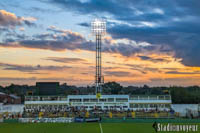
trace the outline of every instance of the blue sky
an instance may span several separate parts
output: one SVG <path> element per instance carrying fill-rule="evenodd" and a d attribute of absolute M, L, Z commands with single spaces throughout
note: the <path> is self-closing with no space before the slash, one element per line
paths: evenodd
<path fill-rule="evenodd" d="M 90 22 L 95 18 L 104 18 L 107 22 L 107 35 L 103 38 L 104 74 L 108 81 L 117 81 L 125 85 L 133 84 L 138 85 L 146 84 L 151 85 L 199 85 L 200 71 L 200 64 L 199 60 L 200 54 L 200 38 L 199 40 L 200 27 L 199 23 L 200 17 L 200 2 L 197 0 L 167 0 L 165 1 L 153 0 L 62 0 L 0 0 L 0 7 L 0 71 L 2 72 L 0 84 L 5 85 L 12 83 L 18 83 L 22 84 L 23 78 L 27 79 L 27 84 L 33 84 L 38 80 L 46 80 L 66 82 L 81 85 L 93 84 L 95 46 L 94 39 L 90 32 Z M 69 66 L 73 69 L 79 69 L 78 73 L 73 73 Z M 19 73 L 22 77 L 16 77 Z M 23 63 L 22 59 L 28 60 Z M 49 78 L 46 74 L 51 74 Z M 89 78 L 85 79 L 86 75 Z"/>

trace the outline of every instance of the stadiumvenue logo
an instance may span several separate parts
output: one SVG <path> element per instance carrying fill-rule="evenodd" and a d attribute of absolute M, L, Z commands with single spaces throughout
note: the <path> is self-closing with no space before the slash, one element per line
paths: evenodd
<path fill-rule="evenodd" d="M 166 124 L 156 123 L 156 121 L 153 125 L 153 129 L 154 128 L 156 132 L 169 132 L 173 131 L 180 132 L 198 132 L 198 125 L 194 124 L 179 124 L 165 123 Z"/>

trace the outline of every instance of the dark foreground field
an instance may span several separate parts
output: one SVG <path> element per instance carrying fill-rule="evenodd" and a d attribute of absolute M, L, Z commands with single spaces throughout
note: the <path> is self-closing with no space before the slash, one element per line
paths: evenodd
<path fill-rule="evenodd" d="M 152 127 L 152 123 L 102 123 L 100 126 L 100 123 L 72 123 L 68 124 L 58 123 L 37 123 L 31 124 L 13 123 L 4 123 L 0 124 L 0 133 L 155 133 L 154 129 Z M 102 126 L 102 131 L 101 129 Z M 172 133 L 174 132 L 169 132 Z"/>

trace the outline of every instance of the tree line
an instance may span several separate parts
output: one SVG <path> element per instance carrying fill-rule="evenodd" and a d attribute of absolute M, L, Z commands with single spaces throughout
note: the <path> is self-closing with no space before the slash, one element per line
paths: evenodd
<path fill-rule="evenodd" d="M 180 86 L 160 87 L 150 87 L 146 85 L 138 87 L 139 86 L 123 86 L 116 82 L 108 82 L 104 84 L 102 88 L 103 88 L 102 93 L 105 94 L 119 94 L 140 95 L 163 95 L 170 94 L 172 98 L 172 103 L 177 104 L 199 104 L 200 102 L 200 87 L 198 86 L 192 86 L 184 87 Z M 19 85 L 11 84 L 11 85 L 3 87 L 4 86 L 0 86 L 0 92 L 3 92 L 7 94 L 14 94 L 21 97 L 23 102 L 24 100 L 24 96 L 27 95 L 37 95 L 37 88 L 36 86 L 24 85 Z M 95 86 L 78 87 L 78 86 L 73 85 L 69 85 L 65 83 L 59 86 L 59 90 L 57 95 L 78 95 L 95 94 Z"/>

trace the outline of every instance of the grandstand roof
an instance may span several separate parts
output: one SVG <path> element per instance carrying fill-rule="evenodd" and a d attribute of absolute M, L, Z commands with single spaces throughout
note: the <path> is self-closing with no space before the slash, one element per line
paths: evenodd
<path fill-rule="evenodd" d="M 37 104 L 35 105 L 40 104 L 66 104 L 69 102 L 65 101 L 25 101 L 25 104 Z"/>
<path fill-rule="evenodd" d="M 96 95 L 68 95 L 68 98 L 96 98 Z M 101 95 L 101 98 L 129 98 L 129 95 Z"/>

